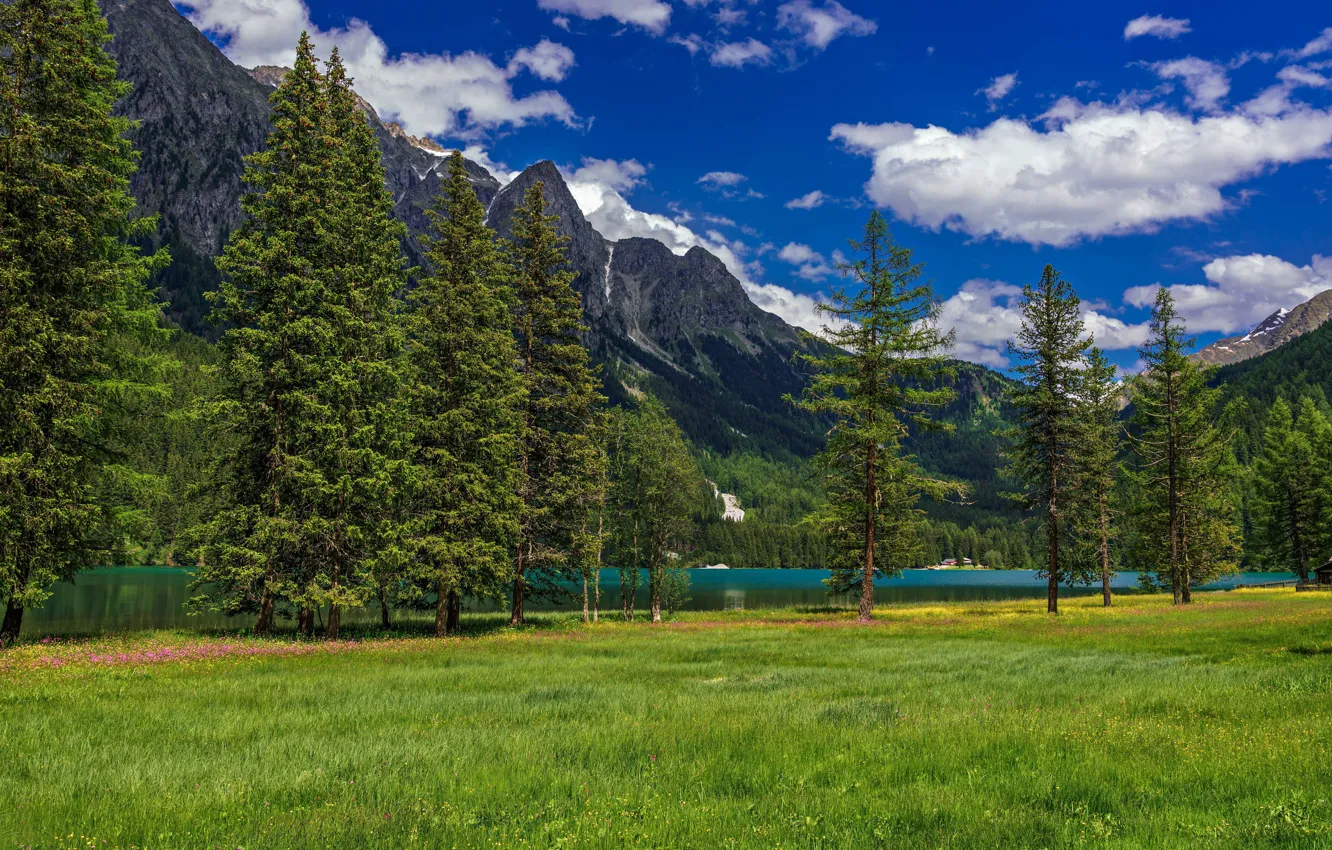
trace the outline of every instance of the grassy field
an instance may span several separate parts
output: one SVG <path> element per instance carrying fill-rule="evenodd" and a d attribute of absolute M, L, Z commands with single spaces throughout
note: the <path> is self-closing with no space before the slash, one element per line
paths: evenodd
<path fill-rule="evenodd" d="M 1043 601 L 891 607 L 872 628 L 855 626 L 844 613 L 787 611 L 692 615 L 665 627 L 605 623 L 592 628 L 558 617 L 520 631 L 503 629 L 443 642 L 403 637 L 327 645 L 159 633 L 86 643 L 29 644 L 0 653 L 0 848 L 369 848 L 538 847 L 781 848 L 1332 847 L 1332 595 L 1245 591 L 1202 595 L 1191 609 L 1174 609 L 1162 597 L 1124 597 L 1108 612 L 1091 599 L 1069 600 L 1057 619 L 1043 614 Z"/>

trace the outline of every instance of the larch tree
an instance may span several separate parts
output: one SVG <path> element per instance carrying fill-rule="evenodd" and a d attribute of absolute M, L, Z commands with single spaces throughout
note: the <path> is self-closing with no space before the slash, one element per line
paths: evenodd
<path fill-rule="evenodd" d="M 584 330 L 580 297 L 571 286 L 575 276 L 567 267 L 563 247 L 566 239 L 555 230 L 556 216 L 547 215 L 543 182 L 529 188 L 513 219 L 514 326 L 523 402 L 519 417 L 517 493 L 521 503 L 518 541 L 515 547 L 511 602 L 511 623 L 523 624 L 526 598 L 532 593 L 560 593 L 562 579 L 578 579 L 572 551 L 589 490 L 598 486 L 597 464 L 600 456 L 594 437 L 594 419 L 604 400 L 580 338 Z"/>
<path fill-rule="evenodd" d="M 1310 568 L 1322 564 L 1312 562 L 1320 556 L 1319 547 L 1323 518 L 1319 491 L 1324 485 L 1317 477 L 1317 458 L 1307 430 L 1296 427 L 1292 411 L 1285 399 L 1278 399 L 1269 410 L 1261 451 L 1254 463 L 1254 480 L 1256 495 L 1256 525 L 1270 564 L 1287 568 L 1298 575 L 1301 581 L 1307 581 Z M 1309 410 L 1301 410 L 1302 418 L 1312 418 L 1319 415 L 1316 407 L 1309 405 Z"/>
<path fill-rule="evenodd" d="M 1171 589 L 1176 605 L 1191 602 L 1191 589 L 1235 570 L 1239 536 L 1234 492 L 1235 464 L 1223 434 L 1213 424 L 1220 392 L 1208 385 L 1210 371 L 1187 357 L 1192 344 L 1167 287 L 1158 290 L 1152 314 L 1149 339 L 1138 352 L 1146 368 L 1131 382 L 1131 398 L 1134 408 L 1130 436 L 1137 464 L 1133 477 L 1139 558 Z"/>
<path fill-rule="evenodd" d="M 1021 302 L 1022 324 L 1016 341 L 1009 344 L 1010 353 L 1017 359 L 1018 384 L 1010 394 L 1017 421 L 1011 432 L 1012 445 L 1008 453 L 1011 470 L 1024 487 L 1017 497 L 1022 507 L 1037 514 L 1044 527 L 1046 550 L 1042 571 L 1047 580 L 1047 612 L 1058 613 L 1059 582 L 1076 578 L 1079 571 L 1068 557 L 1072 508 L 1070 495 L 1075 487 L 1076 454 L 1080 440 L 1079 401 L 1082 389 L 1086 353 L 1090 345 L 1080 313 L 1080 300 L 1069 283 L 1050 265 L 1046 265 L 1037 285 L 1024 285 Z"/>
<path fill-rule="evenodd" d="M 812 350 L 800 355 L 814 373 L 797 406 L 812 413 L 833 418 L 826 447 L 816 459 L 828 492 L 828 503 L 821 520 L 828 534 L 832 575 L 828 582 L 834 593 L 859 589 L 859 620 L 869 623 L 873 609 L 873 580 L 878 575 L 892 575 L 908 564 L 919 546 L 924 514 L 918 506 L 921 497 L 943 498 L 960 487 L 926 475 L 904 448 L 911 429 L 939 429 L 929 411 L 954 401 L 957 393 L 942 384 L 948 371 L 941 355 L 953 340 L 937 328 L 939 306 L 929 282 L 922 282 L 923 266 L 914 261 L 911 250 L 894 243 L 883 215 L 876 211 L 869 218 L 861 240 L 850 242 L 856 257 L 839 267 L 849 283 L 833 288 L 829 302 L 818 304 L 818 313 L 830 321 L 820 335 L 806 334 Z"/>
<path fill-rule="evenodd" d="M 1079 557 L 1090 560 L 1101 581 L 1104 607 L 1111 607 L 1111 544 L 1117 525 L 1113 502 L 1118 476 L 1122 428 L 1118 418 L 1122 395 L 1116 367 L 1109 362 L 1101 349 L 1093 346 L 1087 356 L 1077 403 L 1076 425 L 1079 431 L 1073 454 L 1072 519 Z"/>
<path fill-rule="evenodd" d="M 412 513 L 412 577 L 415 583 L 436 593 L 435 634 L 442 636 L 456 630 L 462 596 L 501 599 L 512 578 L 513 554 L 518 535 L 517 446 L 524 394 L 515 369 L 516 351 L 512 328 L 510 270 L 500 251 L 494 233 L 484 225 L 485 211 L 467 177 L 462 155 L 455 151 L 448 162 L 448 177 L 430 213 L 433 235 L 427 244 L 425 273 L 409 296 L 411 340 L 411 393 L 418 486 Z"/>
<path fill-rule="evenodd" d="M 303 632 L 312 628 L 311 589 L 328 524 L 317 512 L 327 495 L 320 464 L 329 413 L 312 395 L 324 376 L 333 335 L 323 307 L 328 299 L 329 233 L 328 199 L 333 196 L 332 159 L 325 122 L 327 91 L 308 36 L 303 33 L 292 69 L 271 96 L 271 128 L 265 149 L 248 157 L 242 206 L 246 218 L 230 239 L 217 264 L 225 277 L 212 295 L 214 321 L 229 325 L 221 340 L 216 395 L 203 410 L 215 443 L 230 448 L 212 464 L 208 490 L 215 503 L 211 518 L 193 534 L 201 542 L 203 562 L 192 585 L 201 592 L 194 603 L 230 614 L 256 613 L 255 634 L 270 632 L 279 603 L 295 605 Z"/>
<path fill-rule="evenodd" d="M 13 0 L 0 5 L 0 597 L 5 603 L 0 646 L 17 638 L 25 609 L 41 604 L 53 584 L 96 562 L 111 550 L 113 510 L 97 497 L 116 462 L 106 450 L 109 416 L 122 402 L 161 391 L 158 357 L 146 356 L 156 335 L 159 309 L 145 282 L 166 256 L 143 257 L 128 241 L 152 232 L 154 221 L 136 220 L 128 183 L 138 159 L 125 135 L 131 122 L 112 114 L 112 106 L 129 91 L 103 47 L 110 37 L 102 15 L 93 0 Z"/>

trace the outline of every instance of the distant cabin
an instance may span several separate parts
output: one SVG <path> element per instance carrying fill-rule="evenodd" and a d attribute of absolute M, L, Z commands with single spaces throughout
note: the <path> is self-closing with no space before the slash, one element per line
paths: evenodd
<path fill-rule="evenodd" d="M 1328 586 L 1332 586 L 1332 559 L 1329 562 L 1317 568 L 1313 572 L 1313 582 L 1318 585 Z"/>

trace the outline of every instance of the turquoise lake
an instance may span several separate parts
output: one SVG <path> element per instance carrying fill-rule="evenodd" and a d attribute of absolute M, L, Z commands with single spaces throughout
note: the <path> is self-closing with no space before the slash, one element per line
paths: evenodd
<path fill-rule="evenodd" d="M 189 573 L 181 568 L 135 567 L 94 570 L 80 575 L 75 582 L 58 584 L 43 607 L 26 612 L 23 625 L 24 634 L 83 634 L 163 628 L 239 628 L 251 625 L 251 616 L 231 618 L 211 613 L 195 614 L 187 611 Z M 854 606 L 856 600 L 848 595 L 829 595 L 821 582 L 830 574 L 824 570 L 691 570 L 690 610 L 718 610 L 805 606 Z M 910 570 L 899 577 L 876 582 L 876 599 L 878 603 L 1043 598 L 1046 584 L 1034 571 L 946 571 Z M 602 610 L 618 610 L 621 600 L 617 570 L 602 571 Z M 1245 573 L 1211 586 L 1219 591 L 1239 584 L 1281 580 L 1294 577 L 1283 573 Z M 1132 592 L 1137 586 L 1137 573 L 1125 572 L 1114 578 L 1115 592 Z M 580 599 L 558 604 L 538 600 L 529 603 L 529 610 L 571 609 L 582 606 Z M 352 611 L 347 621 L 378 622 L 377 610 Z M 1100 593 L 1098 585 L 1089 587 L 1063 587 L 1060 594 L 1079 595 Z M 639 609 L 646 607 L 645 579 L 636 598 Z M 493 606 L 482 605 L 478 610 L 493 610 Z"/>

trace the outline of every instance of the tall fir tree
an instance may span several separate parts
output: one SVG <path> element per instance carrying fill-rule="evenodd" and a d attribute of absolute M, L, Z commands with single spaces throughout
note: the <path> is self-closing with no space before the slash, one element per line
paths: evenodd
<path fill-rule="evenodd" d="M 1092 570 L 1100 575 L 1104 607 L 1112 605 L 1111 588 L 1111 544 L 1116 532 L 1117 523 L 1113 503 L 1118 477 L 1121 431 L 1118 415 L 1122 396 L 1115 366 L 1110 363 L 1101 349 L 1093 346 L 1088 353 L 1080 384 L 1075 423 L 1079 432 L 1073 448 L 1072 522 L 1077 544 L 1076 557 L 1085 563 L 1081 571 Z"/>
<path fill-rule="evenodd" d="M 806 411 L 834 418 L 826 446 L 817 459 L 829 496 L 822 523 L 830 539 L 832 576 L 828 581 L 831 590 L 844 593 L 858 587 L 860 621 L 869 623 L 873 609 L 873 582 L 876 575 L 892 575 L 908 564 L 921 542 L 924 515 L 918 505 L 922 496 L 940 498 L 960 488 L 925 474 L 904 448 L 910 429 L 939 429 L 929 410 L 952 402 L 957 394 L 940 383 L 948 371 L 940 355 L 953 341 L 936 327 L 939 307 L 929 282 L 921 282 L 923 266 L 914 261 L 911 250 L 895 243 L 882 215 L 876 210 L 869 218 L 861 240 L 850 242 L 857 257 L 839 267 L 851 284 L 833 288 L 829 303 L 818 305 L 819 314 L 831 320 L 819 338 L 806 333 L 813 352 L 800 355 L 814 373 L 797 405 Z"/>
<path fill-rule="evenodd" d="M 556 217 L 545 213 L 544 185 L 539 181 L 527 190 L 524 201 L 514 213 L 512 259 L 515 270 L 514 324 L 520 377 L 524 394 L 518 445 L 518 495 L 521 502 L 519 537 L 515 550 L 510 621 L 523 624 L 525 600 L 530 593 L 560 594 L 562 579 L 577 579 L 575 560 L 571 555 L 588 489 L 597 487 L 599 454 L 594 437 L 594 418 L 603 400 L 580 339 L 583 332 L 581 302 L 571 285 L 575 275 L 568 270 L 563 249 L 566 239 L 555 230 Z"/>
<path fill-rule="evenodd" d="M 512 331 L 510 269 L 501 254 L 494 233 L 484 225 L 485 211 L 465 173 L 463 156 L 455 151 L 448 162 L 448 177 L 430 213 L 433 231 L 426 253 L 426 272 L 410 295 L 413 426 L 420 483 L 412 520 L 413 551 L 411 576 L 417 585 L 436 594 L 435 633 L 442 636 L 455 629 L 462 596 L 501 599 L 511 580 L 518 530 L 517 441 L 524 396 L 515 368 L 516 350 Z"/>
<path fill-rule="evenodd" d="M 0 597 L 5 603 L 0 645 L 18 638 L 24 610 L 44 601 L 52 584 L 107 556 L 114 548 L 113 506 L 98 498 L 117 462 L 106 452 L 116 407 L 159 391 L 159 358 L 148 355 L 157 336 L 158 306 L 144 284 L 166 255 L 144 258 L 129 243 L 152 232 L 154 222 L 134 219 L 129 183 L 138 158 L 124 135 L 131 123 L 111 113 L 115 102 L 128 92 L 104 46 L 111 36 L 93 0 L 14 0 L 0 5 Z"/>
<path fill-rule="evenodd" d="M 308 398 L 321 409 L 319 427 L 308 436 L 320 481 L 314 487 L 321 502 L 315 510 L 328 526 L 320 530 L 316 578 L 308 593 L 308 605 L 328 606 L 327 637 L 337 639 L 343 609 L 362 606 L 400 574 L 406 559 L 405 544 L 410 435 L 402 378 L 404 333 L 395 297 L 406 287 L 401 245 L 406 236 L 405 226 L 393 218 L 394 200 L 387 187 L 377 142 L 347 78 L 338 50 L 333 50 L 326 71 L 323 121 L 326 149 L 331 152 L 327 195 L 323 197 L 328 241 L 319 318 L 329 335 L 320 356 L 323 363 Z M 380 592 L 381 611 L 387 617 L 388 595 Z"/>
<path fill-rule="evenodd" d="M 1318 480 L 1316 455 L 1308 433 L 1304 428 L 1297 428 L 1291 408 L 1284 399 L 1278 399 L 1269 410 L 1261 451 L 1254 463 L 1257 524 L 1259 535 L 1265 546 L 1267 565 L 1288 569 L 1297 574 L 1301 581 L 1307 581 L 1310 568 L 1321 564 L 1319 548 L 1322 521 L 1320 490 L 1326 485 Z M 1302 417 L 1317 417 L 1317 408 L 1310 405 L 1310 411 L 1301 410 Z"/>
<path fill-rule="evenodd" d="M 1146 369 L 1131 383 L 1131 399 L 1134 406 L 1131 434 L 1137 465 L 1134 475 L 1136 537 L 1139 542 L 1138 560 L 1171 588 L 1176 605 L 1190 603 L 1192 589 L 1236 569 L 1238 538 L 1234 461 L 1222 433 L 1213 424 L 1220 392 L 1207 384 L 1211 371 L 1187 357 L 1194 340 L 1188 338 L 1168 287 L 1158 291 L 1152 314 L 1149 339 L 1139 352 Z"/>
<path fill-rule="evenodd" d="M 1069 519 L 1072 509 L 1070 495 L 1075 485 L 1076 453 L 1079 441 L 1079 397 L 1082 391 L 1084 359 L 1092 341 L 1085 336 L 1079 300 L 1071 285 L 1051 266 L 1046 264 L 1038 285 L 1024 285 L 1021 304 L 1022 324 L 1017 340 L 1008 347 L 1019 362 L 1014 368 L 1020 382 L 1010 395 L 1017 417 L 1009 457 L 1011 468 L 1024 487 L 1018 498 L 1023 508 L 1037 513 L 1044 527 L 1046 551 L 1041 572 L 1047 578 L 1047 612 L 1058 613 L 1059 582 L 1086 578 L 1085 571 L 1067 557 L 1072 528 Z"/>
<path fill-rule="evenodd" d="M 210 295 L 213 321 L 230 326 L 222 337 L 216 396 L 204 410 L 214 441 L 230 450 L 214 459 L 207 491 L 215 506 L 209 521 L 196 531 L 203 561 L 193 586 L 201 592 L 194 602 L 229 614 L 256 613 L 255 633 L 271 631 L 279 605 L 294 605 L 303 631 L 312 627 L 311 595 L 316 557 L 328 525 L 315 511 L 324 498 L 320 462 L 328 413 L 311 395 L 322 379 L 333 334 L 322 310 L 327 299 L 329 229 L 327 199 L 333 194 L 333 161 L 325 125 L 327 93 L 307 34 L 302 34 L 293 67 L 271 96 L 271 129 L 265 148 L 247 158 L 246 191 L 241 200 L 246 219 L 232 235 L 217 265 L 225 275 L 217 292 Z"/>
<path fill-rule="evenodd" d="M 1329 420 L 1326 399 L 1319 394 L 1302 396 L 1298 406 L 1296 426 L 1310 446 L 1312 455 L 1311 464 L 1307 474 L 1309 487 L 1311 492 L 1312 512 L 1318 518 L 1312 543 L 1313 560 L 1309 563 L 1312 569 L 1320 566 L 1332 558 L 1332 424 Z"/>

